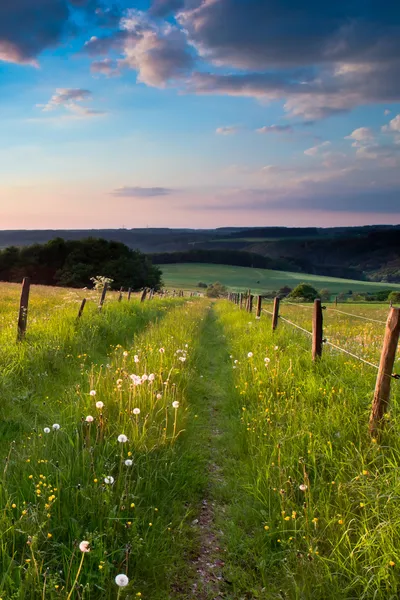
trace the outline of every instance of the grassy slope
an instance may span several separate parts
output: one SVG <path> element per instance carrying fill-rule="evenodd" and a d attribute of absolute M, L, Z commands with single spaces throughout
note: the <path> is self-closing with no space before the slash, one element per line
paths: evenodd
<path fill-rule="evenodd" d="M 350 291 L 376 291 L 380 289 L 387 289 L 400 290 L 400 284 L 386 284 L 358 281 L 304 274 L 234 266 L 191 263 L 192 264 L 181 264 L 161 265 L 165 285 L 169 288 L 175 288 L 196 289 L 198 282 L 212 283 L 218 281 L 237 291 L 251 288 L 254 293 L 259 293 L 276 290 L 285 285 L 293 287 L 302 282 L 310 283 L 318 289 L 326 288 L 330 290 L 332 294 Z"/>

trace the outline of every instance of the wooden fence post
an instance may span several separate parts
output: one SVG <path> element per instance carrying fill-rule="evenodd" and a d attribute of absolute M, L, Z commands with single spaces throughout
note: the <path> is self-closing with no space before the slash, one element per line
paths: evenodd
<path fill-rule="evenodd" d="M 261 317 L 262 301 L 262 296 L 260 295 L 258 295 L 257 300 L 257 304 L 256 317 L 259 318 Z"/>
<path fill-rule="evenodd" d="M 316 299 L 314 302 L 313 318 L 312 325 L 312 358 L 314 361 L 322 356 L 323 336 L 323 321 L 321 301 L 320 299 Z"/>
<path fill-rule="evenodd" d="M 272 325 L 272 329 L 274 332 L 277 328 L 278 324 L 279 312 L 280 302 L 280 298 L 275 296 L 273 310 Z"/>
<path fill-rule="evenodd" d="M 337 307 L 338 301 L 337 295 L 335 298 L 335 307 Z"/>
<path fill-rule="evenodd" d="M 99 311 L 101 311 L 102 310 L 108 288 L 108 284 L 106 283 L 105 282 L 102 292 L 99 307 Z"/>
<path fill-rule="evenodd" d="M 251 294 L 249 295 L 248 304 L 248 312 L 251 313 L 252 313 L 253 305 L 253 300 L 254 296 Z"/>
<path fill-rule="evenodd" d="M 128 292 L 127 300 L 130 301 L 131 297 L 132 289 L 130 288 L 129 287 Z"/>
<path fill-rule="evenodd" d="M 389 402 L 392 374 L 400 332 L 400 308 L 390 308 L 389 315 L 387 321 L 379 368 L 376 383 L 369 424 L 369 431 L 371 435 L 376 435 L 379 426 L 386 411 Z"/>
<path fill-rule="evenodd" d="M 77 317 L 79 320 L 82 317 L 83 311 L 85 307 L 86 303 L 86 299 L 85 297 L 82 301 Z"/>
<path fill-rule="evenodd" d="M 144 288 L 141 296 L 141 302 L 145 302 L 144 301 L 146 298 L 147 292 L 147 288 Z"/>
<path fill-rule="evenodd" d="M 119 293 L 119 296 L 118 301 L 120 302 L 122 301 L 122 297 L 123 289 L 121 286 Z"/>
<path fill-rule="evenodd" d="M 18 340 L 21 341 L 24 337 L 26 332 L 27 326 L 28 308 L 29 302 L 30 284 L 30 280 L 28 276 L 23 279 L 20 301 L 20 305 L 18 323 Z"/>
<path fill-rule="evenodd" d="M 239 306 L 241 310 L 243 307 L 243 294 L 244 293 L 240 292 L 239 297 Z"/>

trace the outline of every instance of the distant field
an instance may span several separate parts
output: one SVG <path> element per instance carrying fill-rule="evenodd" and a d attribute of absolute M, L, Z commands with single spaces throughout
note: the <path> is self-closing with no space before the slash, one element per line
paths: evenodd
<path fill-rule="evenodd" d="M 250 288 L 256 293 L 276 290 L 285 285 L 293 287 L 302 282 L 307 282 L 319 289 L 325 288 L 330 290 L 332 294 L 351 291 L 356 292 L 372 292 L 381 289 L 387 289 L 400 290 L 400 284 L 390 284 L 359 281 L 305 274 L 279 271 L 222 265 L 190 263 L 191 264 L 179 264 L 161 265 L 165 286 L 171 288 L 196 289 L 199 282 L 204 282 L 208 284 L 219 281 L 235 291 Z"/>

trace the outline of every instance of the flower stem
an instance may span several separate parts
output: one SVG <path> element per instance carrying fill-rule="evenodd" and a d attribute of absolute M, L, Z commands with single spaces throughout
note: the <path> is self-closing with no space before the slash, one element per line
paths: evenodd
<path fill-rule="evenodd" d="M 75 580 L 67 597 L 67 600 L 70 600 L 71 596 L 78 581 L 79 577 L 82 567 L 85 555 L 84 551 L 83 553 L 82 551 L 82 556 L 78 570 L 76 575 Z"/>

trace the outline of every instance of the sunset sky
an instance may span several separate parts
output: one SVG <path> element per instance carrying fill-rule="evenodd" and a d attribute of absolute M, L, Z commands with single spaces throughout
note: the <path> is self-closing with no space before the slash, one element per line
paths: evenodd
<path fill-rule="evenodd" d="M 347 225 L 400 222 L 400 3 L 371 0 L 173 0 L 135 1 L 131 0 L 0 0 L 0 229 L 12 228 L 193 227 L 284 225 Z"/>

